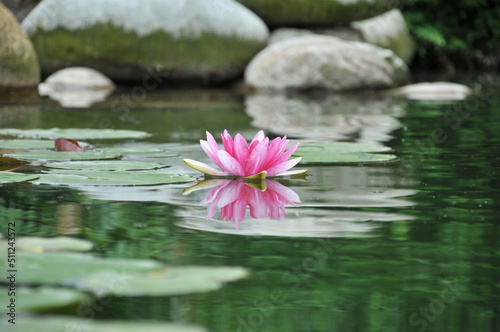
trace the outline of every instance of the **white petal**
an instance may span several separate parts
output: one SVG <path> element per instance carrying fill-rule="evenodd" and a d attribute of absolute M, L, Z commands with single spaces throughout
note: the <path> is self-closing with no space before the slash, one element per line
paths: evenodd
<path fill-rule="evenodd" d="M 228 176 L 229 174 L 225 172 L 216 169 L 202 162 L 190 159 L 183 159 L 184 162 L 189 166 L 194 169 L 206 174 L 214 176 Z"/>

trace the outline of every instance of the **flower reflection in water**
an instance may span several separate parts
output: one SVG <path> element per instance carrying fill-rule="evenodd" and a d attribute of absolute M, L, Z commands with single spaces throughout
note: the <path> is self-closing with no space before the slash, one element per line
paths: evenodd
<path fill-rule="evenodd" d="M 236 228 L 239 228 L 243 219 L 245 218 L 248 205 L 250 208 L 250 216 L 255 219 L 270 218 L 278 220 L 285 217 L 285 206 L 296 206 L 296 203 L 300 203 L 300 199 L 296 192 L 274 180 L 265 179 L 259 182 L 251 182 L 245 181 L 242 177 L 237 179 L 213 179 L 203 181 L 185 191 L 185 195 L 196 190 L 211 188 L 200 203 L 202 205 L 208 205 L 206 219 L 212 218 L 217 212 L 218 207 L 221 211 L 220 218 L 226 221 L 233 220 Z"/>

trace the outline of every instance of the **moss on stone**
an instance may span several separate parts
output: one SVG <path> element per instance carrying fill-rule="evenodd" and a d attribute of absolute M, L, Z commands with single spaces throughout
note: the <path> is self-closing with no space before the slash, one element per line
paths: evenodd
<path fill-rule="evenodd" d="M 352 1 L 336 0 L 297 0 L 293 1 L 285 0 L 238 0 L 257 14 L 269 25 L 275 27 L 289 25 L 305 25 L 314 26 L 329 25 L 337 23 L 347 23 L 372 17 L 381 14 L 398 6 L 407 1 L 398 1 L 376 0 L 371 1 L 363 0 Z"/>
<path fill-rule="evenodd" d="M 155 71 L 168 73 L 171 78 L 188 80 L 207 77 L 215 81 L 231 78 L 241 73 L 253 56 L 265 46 L 262 42 L 251 40 L 243 40 L 235 36 L 228 37 L 206 32 L 196 37 L 186 37 L 174 38 L 168 32 L 157 31 L 145 36 L 139 36 L 135 31 L 126 31 L 109 23 L 95 25 L 90 28 L 73 31 L 63 28 L 47 31 L 38 30 L 32 37 L 36 49 L 43 65 L 44 73 L 50 73 L 63 67 L 69 62 L 73 65 L 89 65 L 112 77 L 125 80 L 129 79 L 142 80 L 147 73 L 146 67 Z"/>

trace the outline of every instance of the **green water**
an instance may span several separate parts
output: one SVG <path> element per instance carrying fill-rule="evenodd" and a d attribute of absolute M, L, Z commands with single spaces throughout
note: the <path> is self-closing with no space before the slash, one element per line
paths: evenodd
<path fill-rule="evenodd" d="M 0 187 L 1 232 L 5 232 L 5 220 L 15 220 L 17 236 L 55 236 L 65 234 L 90 240 L 95 244 L 94 253 L 108 257 L 151 258 L 173 265 L 223 265 L 248 267 L 251 271 L 249 278 L 226 284 L 220 291 L 176 297 L 147 297 L 99 299 L 51 313 L 99 319 L 146 320 L 194 323 L 218 331 L 500 331 L 499 204 L 500 182 L 500 97 L 497 86 L 465 101 L 451 103 L 391 101 L 401 107 L 400 126 L 389 133 L 391 138 L 378 142 L 391 147 L 400 160 L 386 165 L 310 166 L 306 182 L 285 180 L 280 182 L 299 194 L 301 201 L 298 208 L 288 207 L 285 220 L 256 220 L 246 217 L 240 229 L 216 217 L 205 223 L 206 207 L 198 205 L 206 191 L 182 196 L 182 191 L 191 185 L 173 185 L 142 189 L 76 189 L 48 186 L 12 185 Z M 207 130 L 217 134 L 224 129 L 250 137 L 258 130 L 252 126 L 253 118 L 245 113 L 245 96 L 216 92 L 192 98 L 188 95 L 156 92 L 129 110 L 112 110 L 108 103 L 84 110 L 62 109 L 49 100 L 29 105 L 3 105 L 0 109 L 0 127 L 32 128 L 77 127 L 136 129 L 149 131 L 153 136 L 140 142 L 125 142 L 135 146 L 160 146 L 189 158 L 207 161 L 198 143 Z M 197 175 L 177 158 L 154 160 L 174 165 L 171 172 Z M 93 142 L 102 146 L 121 142 Z"/>

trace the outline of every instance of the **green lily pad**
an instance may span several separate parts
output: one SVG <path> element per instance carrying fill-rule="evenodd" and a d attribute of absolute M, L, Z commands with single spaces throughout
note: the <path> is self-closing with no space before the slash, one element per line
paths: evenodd
<path fill-rule="evenodd" d="M 20 319 L 16 319 L 15 330 L 26 332 L 37 332 L 41 331 L 60 332 L 74 331 L 85 332 L 140 332 L 144 331 L 153 332 L 208 332 L 205 328 L 190 324 L 176 323 L 166 323 L 142 321 L 138 322 L 127 320 L 91 320 L 87 318 L 49 316 L 45 316 L 28 317 L 24 316 Z M 0 328 L 2 331 L 12 329 L 13 324 L 8 322 L 8 315 L 0 321 Z"/>
<path fill-rule="evenodd" d="M 168 153 L 163 150 L 159 148 L 143 148 L 120 147 L 116 148 L 111 148 L 97 149 L 95 150 L 107 153 L 116 153 L 120 154 L 125 157 L 134 158 L 162 158 L 173 157 L 178 156 L 178 154 L 172 153 Z"/>
<path fill-rule="evenodd" d="M 294 157 L 302 157 L 301 163 L 308 164 L 312 164 L 317 163 L 321 164 L 358 163 L 371 163 L 392 161 L 397 159 L 396 156 L 388 154 L 373 154 L 380 152 L 386 152 L 391 150 L 391 148 L 381 145 L 357 143 L 337 142 L 315 143 L 306 142 L 301 144 L 293 156 Z"/>
<path fill-rule="evenodd" d="M 72 289 L 68 289 L 48 287 L 31 288 L 27 287 L 18 287 L 15 292 L 15 297 L 16 311 L 31 312 L 39 312 L 48 311 L 80 302 L 84 299 L 86 295 L 80 291 Z M 9 292 L 7 287 L 0 287 L 0 299 L 1 303 L 10 303 L 11 296 L 7 296 Z"/>
<path fill-rule="evenodd" d="M 306 153 L 299 155 L 295 155 L 298 157 L 303 157 L 300 163 L 305 164 L 346 164 L 369 163 L 376 163 L 394 161 L 398 159 L 395 155 L 385 154 L 373 154 L 357 153 L 347 154 L 349 153 L 331 155 L 318 153 Z"/>
<path fill-rule="evenodd" d="M 22 273 L 16 274 L 16 281 L 21 284 L 48 285 L 63 285 L 74 286 L 78 284 L 79 280 L 92 274 L 97 272 L 102 273 L 108 270 L 114 277 L 108 281 L 108 287 L 112 287 L 116 283 L 126 283 L 128 279 L 121 279 L 121 275 L 149 271 L 163 268 L 162 264 L 151 260 L 126 259 L 112 258 L 99 258 L 87 253 L 51 252 L 38 253 L 26 252 L 16 253 L 16 262 L 19 262 Z M 6 258 L 0 264 L 3 271 L 10 269 Z M 5 283 L 6 279 L 0 282 Z"/>
<path fill-rule="evenodd" d="M 16 251 L 28 252 L 67 251 L 86 251 L 91 250 L 93 246 L 92 242 L 86 240 L 68 237 L 56 237 L 52 238 L 34 237 L 20 237 L 16 239 Z M 4 240 L 0 240 L 0 252 L 7 252 L 8 248 L 7 239 Z"/>
<path fill-rule="evenodd" d="M 305 142 L 301 142 L 295 154 L 300 155 L 303 153 L 324 153 L 328 154 L 349 153 L 375 153 L 386 152 L 391 151 L 391 148 L 383 145 L 370 144 L 360 143 L 338 142 L 327 142 L 321 143 Z"/>
<path fill-rule="evenodd" d="M 4 172 L 0 172 L 0 184 L 23 182 L 33 180 L 38 178 L 40 176 L 37 174 L 24 174 L 20 173 Z"/>
<path fill-rule="evenodd" d="M 111 160 L 109 161 L 86 161 L 64 162 L 57 162 L 44 164 L 45 167 L 52 168 L 63 169 L 86 170 L 111 171 L 122 171 L 145 170 L 150 170 L 169 167 L 167 165 L 156 163 L 150 163 L 133 161 L 115 160 Z"/>
<path fill-rule="evenodd" d="M 240 267 L 204 267 L 196 266 L 174 267 L 165 267 L 159 263 L 148 260 L 105 258 L 95 257 L 89 254 L 75 253 L 16 253 L 16 260 L 22 263 L 22 273 L 15 275 L 18 283 L 41 285 L 59 285 L 72 286 L 82 290 L 89 291 L 100 296 L 107 294 L 119 296 L 169 296 L 211 291 L 221 288 L 223 283 L 239 279 L 248 275 L 248 271 Z M 0 261 L 0 266 L 3 270 L 7 270 L 7 260 Z"/>
<path fill-rule="evenodd" d="M 80 128 L 72 128 L 62 129 L 58 128 L 46 129 L 20 129 L 7 128 L 3 129 L 0 129 L 0 135 L 22 137 L 43 138 L 47 139 L 64 138 L 68 138 L 68 137 L 79 140 L 91 140 L 114 139 L 138 139 L 150 136 L 147 132 L 142 131 L 128 130 L 98 129 Z"/>
<path fill-rule="evenodd" d="M 42 161 L 53 160 L 76 160 L 80 161 L 85 160 L 97 160 L 116 159 L 122 156 L 118 154 L 109 154 L 94 152 L 65 152 L 47 151 L 45 152 L 22 152 L 18 153 L 6 154 L 4 155 L 6 156 L 23 160 L 38 160 Z"/>
<path fill-rule="evenodd" d="M 26 139 L 24 140 L 0 140 L 0 148 L 7 149 L 55 149 L 54 140 L 36 140 Z M 80 146 L 84 149 L 91 145 L 85 142 L 78 142 Z"/>
<path fill-rule="evenodd" d="M 96 171 L 71 171 L 71 173 L 63 173 L 63 170 L 58 174 L 41 174 L 39 178 L 31 183 L 38 184 L 65 185 L 74 186 L 135 186 L 156 185 L 191 182 L 196 180 L 190 176 L 161 173 L 143 172 L 145 171 L 137 172 L 115 171 L 116 172 Z"/>

